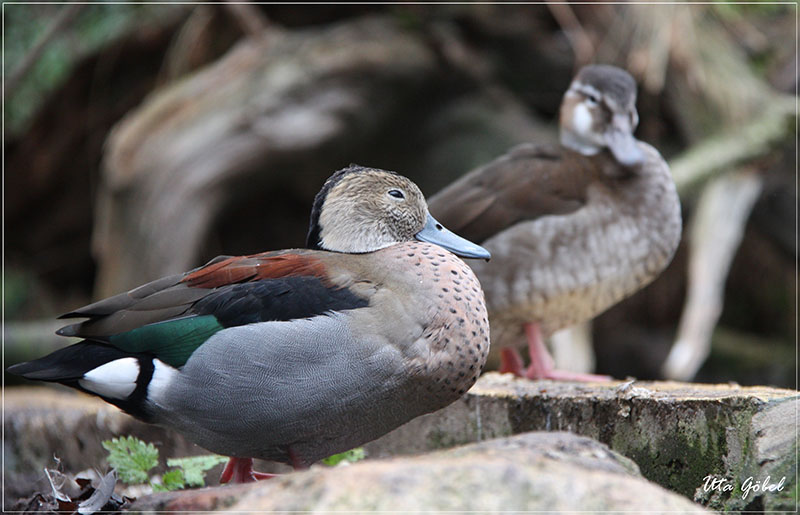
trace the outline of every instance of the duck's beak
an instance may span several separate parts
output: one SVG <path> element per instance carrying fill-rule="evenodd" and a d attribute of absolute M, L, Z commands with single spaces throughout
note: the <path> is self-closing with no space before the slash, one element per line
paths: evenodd
<path fill-rule="evenodd" d="M 624 166 L 635 166 L 641 164 L 645 158 L 643 151 L 639 147 L 637 141 L 633 135 L 633 128 L 627 115 L 620 115 L 618 114 L 613 117 L 612 123 L 604 135 L 605 142 L 617 161 Z"/>
<path fill-rule="evenodd" d="M 428 213 L 425 227 L 415 235 L 416 240 L 432 243 L 438 245 L 451 252 L 461 257 L 472 258 L 490 259 L 491 255 L 486 249 L 467 240 L 455 234 L 442 226 L 442 225 Z"/>

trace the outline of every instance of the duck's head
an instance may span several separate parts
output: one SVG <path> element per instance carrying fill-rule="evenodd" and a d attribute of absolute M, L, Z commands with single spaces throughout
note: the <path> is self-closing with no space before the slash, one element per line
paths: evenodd
<path fill-rule="evenodd" d="M 383 170 L 352 165 L 333 174 L 326 182 L 316 197 L 313 205 L 307 243 L 309 248 L 348 253 L 363 253 L 372 252 L 398 243 L 416 240 L 434 243 L 462 257 L 487 259 L 491 256 L 485 249 L 447 230 L 430 215 L 424 196 L 416 184 L 403 176 Z"/>
<path fill-rule="evenodd" d="M 618 162 L 625 166 L 633 166 L 641 163 L 645 157 L 638 145 L 633 133 L 638 123 L 638 115 L 635 107 L 637 91 L 634 79 L 625 71 L 617 67 L 606 65 L 590 65 L 582 68 L 573 80 L 563 99 L 560 112 L 560 139 L 564 146 L 585 155 L 593 155 L 608 147 Z"/>

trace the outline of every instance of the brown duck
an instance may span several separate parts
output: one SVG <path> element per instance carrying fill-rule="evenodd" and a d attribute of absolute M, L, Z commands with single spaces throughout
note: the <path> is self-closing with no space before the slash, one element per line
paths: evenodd
<path fill-rule="evenodd" d="M 472 241 L 481 242 L 492 254 L 491 262 L 470 262 L 485 291 L 493 341 L 492 354 L 501 353 L 501 369 L 534 378 L 593 380 L 605 377 L 555 370 L 542 338 L 562 328 L 586 321 L 648 284 L 668 265 L 680 240 L 682 224 L 679 199 L 668 166 L 655 148 L 634 138 L 633 132 L 638 122 L 635 81 L 627 72 L 612 66 L 594 65 L 581 68 L 564 96 L 560 111 L 560 146 L 522 144 L 488 164 L 469 173 L 429 199 L 430 212 L 445 225 Z M 531 362 L 525 371 L 517 348 L 527 341 Z"/>

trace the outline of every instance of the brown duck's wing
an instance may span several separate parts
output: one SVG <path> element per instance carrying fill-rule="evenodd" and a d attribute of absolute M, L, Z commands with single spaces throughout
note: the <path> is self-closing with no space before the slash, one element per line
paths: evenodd
<path fill-rule="evenodd" d="M 599 172 L 589 159 L 558 147 L 523 143 L 499 158 L 469 173 L 432 197 L 428 202 L 431 214 L 449 229 L 470 240 L 480 242 L 517 223 L 547 215 L 570 213 L 585 205 L 588 186 L 599 177 Z"/>

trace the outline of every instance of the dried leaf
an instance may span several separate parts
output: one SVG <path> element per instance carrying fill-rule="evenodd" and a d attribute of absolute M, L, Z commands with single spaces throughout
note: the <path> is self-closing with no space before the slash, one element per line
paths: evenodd
<path fill-rule="evenodd" d="M 72 501 L 64 501 L 59 499 L 55 499 L 58 505 L 58 511 L 74 512 L 78 508 L 78 504 Z"/>
<path fill-rule="evenodd" d="M 63 474 L 56 470 L 44 468 L 44 472 L 50 484 L 54 499 L 60 503 L 63 502 L 71 502 L 71 498 L 60 490 L 64 482 Z"/>
<path fill-rule="evenodd" d="M 102 510 L 111 498 L 117 479 L 116 471 L 113 470 L 103 477 L 93 494 L 86 500 L 80 503 L 77 508 L 78 513 L 82 515 L 90 515 L 98 511 Z"/>

